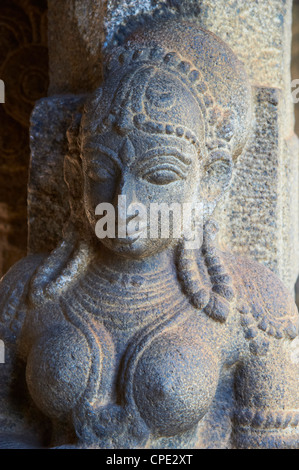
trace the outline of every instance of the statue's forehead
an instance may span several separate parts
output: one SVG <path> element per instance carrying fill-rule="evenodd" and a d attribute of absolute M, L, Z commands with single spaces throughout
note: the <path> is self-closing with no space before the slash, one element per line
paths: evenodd
<path fill-rule="evenodd" d="M 149 153 L 159 156 L 168 155 L 172 152 L 197 158 L 197 150 L 194 145 L 182 138 L 171 136 L 149 135 L 139 130 L 135 130 L 126 136 L 121 136 L 116 133 L 110 132 L 103 134 L 98 134 L 90 135 L 83 141 L 82 150 L 82 158 L 91 161 L 101 157 L 121 158 L 124 151 L 129 153 L 128 160 L 142 159 L 147 157 Z"/>
<path fill-rule="evenodd" d="M 132 69 L 122 75 L 112 77 L 111 81 L 104 83 L 100 93 L 95 93 L 93 98 L 87 103 L 85 125 L 92 128 L 98 124 L 103 128 L 112 124 L 131 128 L 135 126 L 152 132 L 154 127 L 157 127 L 157 132 L 161 134 L 166 133 L 171 133 L 171 126 L 174 126 L 174 133 L 179 132 L 178 128 L 183 127 L 200 140 L 203 138 L 203 132 L 202 107 L 188 84 L 182 82 L 179 76 L 166 70 L 161 70 L 148 64 L 144 64 Z"/>

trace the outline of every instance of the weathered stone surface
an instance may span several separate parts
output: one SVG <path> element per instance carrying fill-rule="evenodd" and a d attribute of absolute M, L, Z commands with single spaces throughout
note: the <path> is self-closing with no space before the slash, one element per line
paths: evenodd
<path fill-rule="evenodd" d="M 233 182 L 232 194 L 242 194 L 242 198 L 229 198 L 224 209 L 234 228 L 230 231 L 230 224 L 226 223 L 222 229 L 223 239 L 237 253 L 247 253 L 264 263 L 277 273 L 291 291 L 298 277 L 299 259 L 297 247 L 299 242 L 298 221 L 298 148 L 295 135 L 292 137 L 294 125 L 294 109 L 291 93 L 290 83 L 292 1 L 250 2 L 240 2 L 233 0 L 224 3 L 204 0 L 200 3 L 201 12 L 198 18 L 200 25 L 214 32 L 230 45 L 244 65 L 253 86 L 271 87 L 282 90 L 276 104 L 277 108 L 272 126 L 268 124 L 265 109 L 257 104 L 256 111 L 256 120 L 263 129 L 252 150 L 247 150 L 247 155 L 239 163 L 244 178 L 242 184 L 240 180 Z M 272 107 L 270 102 L 268 110 Z"/>
<path fill-rule="evenodd" d="M 293 31 L 292 52 L 292 66 L 291 70 L 292 74 L 292 80 L 299 80 L 299 1 L 295 0 L 293 6 L 293 26 L 292 33 Z M 297 135 L 299 135 L 299 101 L 295 105 L 295 114 L 296 120 L 295 127 Z M 296 99 L 299 100 L 299 88 L 297 83 L 296 88 L 297 92 L 296 93 Z"/>
<path fill-rule="evenodd" d="M 271 102 L 266 110 L 261 106 L 256 106 L 256 124 L 262 128 L 258 130 L 260 137 L 257 141 L 253 135 L 256 145 L 249 149 L 239 163 L 241 169 L 240 174 L 246 175 L 242 182 L 236 179 L 232 187 L 232 194 L 243 194 L 243 202 L 240 197 L 228 199 L 224 209 L 234 228 L 230 232 L 230 224 L 222 229 L 223 239 L 237 253 L 248 253 L 275 271 L 292 292 L 298 275 L 299 265 L 298 245 L 299 241 L 298 212 L 298 140 L 294 134 L 294 106 L 291 94 L 291 77 L 290 73 L 292 22 L 292 1 L 250 2 L 239 2 L 232 0 L 224 3 L 205 0 L 200 4 L 202 9 L 199 19 L 200 24 L 214 32 L 229 44 L 244 64 L 252 85 L 275 88 L 282 91 L 277 98 L 275 117 L 272 114 L 272 125 L 268 119 L 267 112 L 271 111 Z"/>
<path fill-rule="evenodd" d="M 50 3 L 50 14 L 55 20 L 50 28 L 54 37 L 59 31 L 59 17 L 62 7 L 68 11 L 69 27 L 75 29 L 76 44 L 84 44 L 84 59 L 81 65 L 82 55 L 75 52 L 68 53 L 68 38 L 75 37 L 66 34 L 65 49 L 52 49 L 53 72 L 51 76 L 51 91 L 88 91 L 100 84 L 102 76 L 98 71 L 94 72 L 93 65 L 98 54 L 98 65 L 102 60 L 101 46 L 94 38 L 98 38 L 100 29 L 104 49 L 109 47 L 116 40 L 121 41 L 128 29 L 132 28 L 130 17 L 151 16 L 155 12 L 169 11 L 174 14 L 192 15 L 199 25 L 215 33 L 229 45 L 243 63 L 248 75 L 252 86 L 278 89 L 277 115 L 274 119 L 272 128 L 264 121 L 268 148 L 263 150 L 268 156 L 268 163 L 276 166 L 264 169 L 268 175 L 277 175 L 271 187 L 255 182 L 255 191 L 249 186 L 252 176 L 250 172 L 254 165 L 261 179 L 264 155 L 260 164 L 257 160 L 259 149 L 254 149 L 257 155 L 246 154 L 239 164 L 246 175 L 231 192 L 244 194 L 244 198 L 248 203 L 243 203 L 241 212 L 238 199 L 228 198 L 224 209 L 226 220 L 233 220 L 232 225 L 224 224 L 221 228 L 222 239 L 237 253 L 246 253 L 254 255 L 277 273 L 292 291 L 298 273 L 299 257 L 295 247 L 298 243 L 298 206 L 296 202 L 298 181 L 298 154 L 296 150 L 296 138 L 292 137 L 294 122 L 290 83 L 290 72 L 291 20 L 292 4 L 291 0 L 276 0 L 269 2 L 241 2 L 237 0 L 216 3 L 211 0 L 180 2 L 170 0 L 149 2 L 129 1 L 113 1 L 96 2 L 90 7 L 86 4 L 84 12 L 77 9 L 77 2 L 69 0 L 63 7 L 57 2 Z M 258 105 L 255 114 L 259 123 L 265 118 L 263 107 Z M 70 69 L 75 80 L 74 85 L 66 78 Z M 254 222 L 252 210 L 253 205 L 260 213 L 260 218 L 256 215 Z M 92 15 L 97 8 L 104 14 L 101 18 Z M 268 240 L 258 241 L 258 234 L 267 234 Z M 277 138 L 274 140 L 271 135 L 272 129 Z M 270 147 L 273 154 L 273 162 L 269 154 Z M 271 223 L 267 222 L 268 217 L 273 214 Z M 249 203 L 249 199 L 258 196 L 256 200 Z M 61 81 L 60 70 L 65 76 Z M 78 85 L 81 79 L 88 81 Z M 264 204 L 258 208 L 257 201 Z M 262 221 L 268 225 L 261 228 Z M 93 27 L 97 19 L 97 28 Z M 77 26 L 81 20 L 81 29 Z M 258 109 L 262 115 L 257 115 Z"/>
<path fill-rule="evenodd" d="M 281 128 L 284 115 L 281 111 L 281 91 L 277 89 L 263 88 L 255 88 L 254 98 L 255 120 L 253 133 L 245 151 L 238 161 L 236 171 L 231 188 L 226 197 L 225 201 L 218 210 L 218 217 L 222 222 L 221 240 L 223 245 L 240 254 L 248 254 L 278 274 L 291 291 L 298 275 L 298 213 L 297 209 L 298 203 L 298 140 L 295 134 L 287 140 L 281 138 Z"/>
<path fill-rule="evenodd" d="M 83 100 L 80 96 L 63 96 L 55 98 L 41 100 L 36 106 L 31 118 L 31 154 L 30 173 L 28 189 L 28 218 L 29 224 L 28 247 L 29 253 L 48 253 L 55 248 L 62 238 L 63 228 L 69 217 L 68 191 L 64 179 L 64 159 L 68 149 L 66 134 L 67 130 L 71 124 L 73 117 Z"/>
<path fill-rule="evenodd" d="M 279 235 L 277 223 L 279 219 L 279 201 L 277 197 L 277 188 L 279 184 L 279 158 L 281 143 L 279 135 L 279 112 L 278 108 L 280 95 L 279 90 L 266 88 L 255 88 L 254 93 L 254 107 L 256 114 L 254 131 L 246 150 L 238 162 L 232 186 L 227 195 L 224 207 L 221 207 L 219 216 L 223 218 L 224 233 L 221 241 L 224 246 L 231 244 L 243 255 L 249 252 L 251 256 L 263 263 L 268 265 L 269 269 L 277 271 L 279 243 Z M 255 230 L 249 230 L 250 225 Z"/>
<path fill-rule="evenodd" d="M 253 84 L 283 89 L 282 97 L 289 86 L 290 2 L 269 2 L 262 5 L 255 2 L 227 2 L 223 5 L 219 2 L 200 1 L 177 2 L 173 0 L 161 2 L 137 1 L 101 1 L 89 2 L 59 1 L 50 2 L 50 46 L 51 82 L 50 93 L 87 91 L 94 89 L 102 78 L 102 43 L 108 43 L 123 22 L 132 15 L 148 12 L 154 8 L 158 9 L 164 4 L 173 11 L 201 8 L 201 13 L 197 18 L 203 26 L 209 28 L 229 43 L 244 63 Z M 28 126 L 28 104 L 24 115 L 25 104 L 17 107 L 11 99 L 15 92 L 15 73 L 5 73 L 7 61 L 3 58 L 0 75 L 5 74 L 9 103 L 4 115 L 0 141 L 1 155 L 3 160 L 1 192 L 3 228 L 1 236 L 1 245 L 2 249 L 0 275 L 4 273 L 12 264 L 26 252 L 26 205 L 25 182 L 27 175 L 29 152 L 26 130 Z M 29 2 L 15 0 L 1 4 L 2 25 L 14 18 L 22 27 L 23 35 L 32 37 L 32 28 L 26 19 L 30 11 L 42 11 L 44 16 L 31 15 L 36 33 L 33 42 L 43 46 L 44 52 L 37 56 L 30 51 L 31 62 L 39 60 L 39 83 L 34 92 L 38 91 L 46 76 L 46 69 L 42 62 L 41 55 L 46 59 L 46 33 L 45 6 L 40 2 L 38 8 Z M 282 259 L 273 262 L 278 265 L 285 263 L 277 272 L 284 272 L 283 279 L 291 287 L 297 266 L 296 256 L 287 261 L 288 257 L 296 245 L 296 229 L 289 230 L 290 225 L 295 227 L 296 213 L 296 204 L 291 204 L 290 218 L 280 224 L 276 225 L 283 241 Z M 299 78 L 297 56 L 298 2 L 294 1 L 293 39 L 293 78 Z M 290 111 L 285 113 L 281 123 L 286 128 L 284 134 L 287 140 L 291 132 L 292 104 L 288 97 L 286 107 Z M 7 56 L 11 55 L 17 62 L 18 50 L 22 45 L 22 40 L 16 48 L 15 42 L 9 47 L 3 45 L 2 50 Z M 296 193 L 295 185 L 289 192 L 290 184 L 285 180 L 282 185 L 291 195 Z M 295 153 L 287 156 L 293 169 L 296 165 Z M 8 36 L 9 29 L 5 30 L 2 40 Z M 278 196 L 283 198 L 283 188 Z M 231 244 L 237 250 L 234 240 Z M 297 176 L 292 172 L 294 181 Z M 0 105 L 1 112 L 5 109 Z M 36 34 L 39 29 L 42 34 Z"/>
<path fill-rule="evenodd" d="M 49 94 L 62 93 L 77 93 L 91 91 L 97 87 L 102 79 L 102 45 L 104 41 L 104 28 L 105 2 L 102 0 L 70 0 L 49 0 L 48 4 L 49 40 L 49 47 L 50 81 Z"/>
<path fill-rule="evenodd" d="M 237 234 L 240 217 L 247 226 L 250 218 L 260 229 L 253 254 L 275 270 L 279 269 L 270 243 L 280 250 L 281 231 L 274 240 L 272 226 L 287 208 L 277 196 L 281 167 L 281 146 L 287 146 L 290 156 L 297 139 L 284 141 L 280 128 L 282 90 L 258 87 L 254 93 L 255 128 L 252 134 L 251 89 L 243 66 L 228 46 L 213 34 L 186 20 L 171 19 L 147 23 L 121 46 L 112 50 L 104 65 L 105 82 L 93 94 L 47 98 L 38 104 L 32 118 L 32 158 L 30 188 L 31 251 L 46 251 L 48 246 L 38 232 L 44 232 L 50 245 L 58 244 L 51 253 L 33 254 L 14 266 L 0 284 L 0 338 L 4 340 L 7 362 L 0 371 L 5 386 L 0 389 L 0 448 L 42 447 L 118 449 L 163 448 L 299 448 L 298 344 L 299 317 L 293 298 L 273 272 L 252 260 L 218 249 L 216 240 L 217 224 L 210 218 L 228 187 L 249 134 L 250 139 L 239 165 L 229 199 L 242 213 L 226 215 L 231 240 L 238 235 L 247 251 L 252 248 L 244 232 Z M 190 232 L 183 223 L 175 233 L 176 218 L 168 216 L 169 236 L 149 236 L 153 220 L 148 217 L 129 230 L 137 211 L 149 215 L 153 204 L 190 204 L 201 211 L 187 214 L 188 225 L 203 233 L 200 245 L 190 245 Z M 128 212 L 122 214 L 118 196 L 125 196 Z M 16 381 L 23 384 L 15 397 L 10 392 Z M 241 210 L 244 197 L 249 197 L 245 212 Z M 126 234 L 118 232 L 124 221 Z M 63 221 L 67 224 L 61 237 Z M 243 174 L 247 164 L 251 170 Z"/>
<path fill-rule="evenodd" d="M 290 76 L 292 25 L 292 0 L 274 0 L 270 2 L 240 2 L 236 0 L 230 0 L 226 2 L 214 2 L 210 0 L 202 0 L 201 5 L 201 12 L 199 21 L 202 26 L 214 32 L 226 42 L 227 42 L 244 64 L 252 85 L 257 85 L 282 89 L 283 91 L 282 97 L 285 115 L 281 130 L 286 136 L 291 131 L 293 124 L 293 109 L 290 91 Z"/>
<path fill-rule="evenodd" d="M 83 2 L 79 0 L 49 0 L 49 45 L 50 67 L 50 94 L 70 92 L 79 93 L 93 90 L 102 82 L 102 50 L 113 43 L 114 37 L 130 18 L 142 15 L 152 15 L 152 11 L 160 11 L 165 7 L 172 12 L 199 13 L 198 0 L 186 0 L 180 1 L 172 0 L 87 0 Z"/>

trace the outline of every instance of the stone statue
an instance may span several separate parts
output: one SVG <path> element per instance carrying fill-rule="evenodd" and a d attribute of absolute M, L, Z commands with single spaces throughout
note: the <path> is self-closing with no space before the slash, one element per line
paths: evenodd
<path fill-rule="evenodd" d="M 86 99 L 84 106 L 74 117 L 67 136 L 69 147 L 64 166 L 71 213 L 61 244 L 49 255 L 31 255 L 14 266 L 3 279 L 0 288 L 0 336 L 5 342 L 6 363 L 1 366 L 0 415 L 1 447 L 123 448 L 295 448 L 299 446 L 298 339 L 298 313 L 292 298 L 273 273 L 251 260 L 220 251 L 216 244 L 217 225 L 211 218 L 218 201 L 229 186 L 235 161 L 243 150 L 251 125 L 251 91 L 242 65 L 227 46 L 213 34 L 187 21 L 162 20 L 141 27 L 129 35 L 125 42 L 114 47 L 105 63 L 105 80 L 103 86 Z M 148 211 L 151 204 L 200 204 L 203 212 L 195 220 L 196 230 L 203 233 L 201 245 L 193 249 L 186 234 L 150 237 L 148 224 L 141 224 L 134 233 L 119 235 L 119 196 L 125 196 L 127 205 L 140 202 Z M 108 204 L 115 209 L 116 220 L 112 236 L 100 239 L 95 233 L 99 220 L 108 225 L 107 213 L 97 214 L 98 204 Z M 134 210 L 125 220 L 126 225 L 135 218 Z"/>

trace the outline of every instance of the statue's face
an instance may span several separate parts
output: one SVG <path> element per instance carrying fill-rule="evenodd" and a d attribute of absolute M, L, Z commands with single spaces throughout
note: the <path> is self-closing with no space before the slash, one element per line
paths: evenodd
<path fill-rule="evenodd" d="M 171 229 L 168 238 L 151 238 L 149 230 L 152 220 L 149 216 L 154 204 L 166 204 L 179 203 L 182 208 L 184 203 L 193 203 L 197 201 L 198 193 L 198 186 L 201 170 L 201 165 L 195 145 L 185 139 L 174 136 L 162 135 L 151 135 L 139 129 L 135 129 L 123 136 L 112 129 L 99 135 L 88 132 L 88 137 L 83 137 L 81 157 L 83 166 L 84 180 L 84 201 L 85 211 L 92 230 L 96 232 L 96 225 L 101 217 L 94 214 L 98 204 L 109 203 L 115 208 L 115 238 L 105 238 L 100 241 L 108 248 L 126 257 L 140 258 L 149 256 L 162 250 L 177 242 Z M 118 196 L 125 196 L 126 207 L 134 209 L 126 217 L 126 223 L 130 222 L 137 229 L 130 230 L 125 239 L 119 236 L 118 211 Z M 142 204 L 146 208 L 147 216 L 147 224 L 135 224 L 133 220 L 135 209 L 132 203 Z"/>
<path fill-rule="evenodd" d="M 91 227 L 103 244 L 110 249 L 124 256 L 137 258 L 149 256 L 162 250 L 177 242 L 185 228 L 180 220 L 189 215 L 184 204 L 194 204 L 198 202 L 198 185 L 200 178 L 200 168 L 199 147 L 204 138 L 204 122 L 196 99 L 186 84 L 181 81 L 174 73 L 151 66 L 138 66 L 124 78 L 114 77 L 107 81 L 97 105 L 87 109 L 83 121 L 81 139 L 81 153 L 84 177 L 84 197 L 85 211 Z M 153 229 L 159 224 L 158 216 L 153 215 L 159 204 L 168 207 L 176 203 L 180 211 L 179 217 L 174 210 L 173 217 L 163 211 L 160 220 L 162 231 Z M 106 213 L 96 208 L 100 205 L 108 203 L 114 207 L 112 211 L 108 209 L 109 220 L 108 237 L 99 237 L 99 229 L 107 219 Z M 124 197 L 127 210 L 125 218 L 123 210 L 118 210 L 120 201 L 124 204 Z M 127 233 L 123 233 L 124 217 L 127 223 Z M 139 213 L 140 219 L 138 225 L 134 216 Z M 112 224 L 111 219 L 115 208 L 115 217 Z M 141 204 L 142 212 L 138 211 Z M 169 234 L 166 230 L 170 226 Z"/>

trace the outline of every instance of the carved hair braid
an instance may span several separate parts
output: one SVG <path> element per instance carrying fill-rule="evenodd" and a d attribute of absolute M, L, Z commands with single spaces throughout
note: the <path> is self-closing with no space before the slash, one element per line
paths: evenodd
<path fill-rule="evenodd" d="M 218 228 L 214 221 L 208 221 L 204 226 L 204 239 L 200 254 L 195 250 L 187 250 L 184 245 L 184 240 L 179 247 L 177 259 L 177 267 L 178 277 L 180 281 L 184 292 L 187 296 L 191 304 L 196 308 L 203 311 L 215 321 L 225 322 L 230 312 L 230 304 L 234 298 L 234 291 L 232 285 L 232 278 L 227 272 L 218 250 L 215 245 L 214 241 Z"/>

